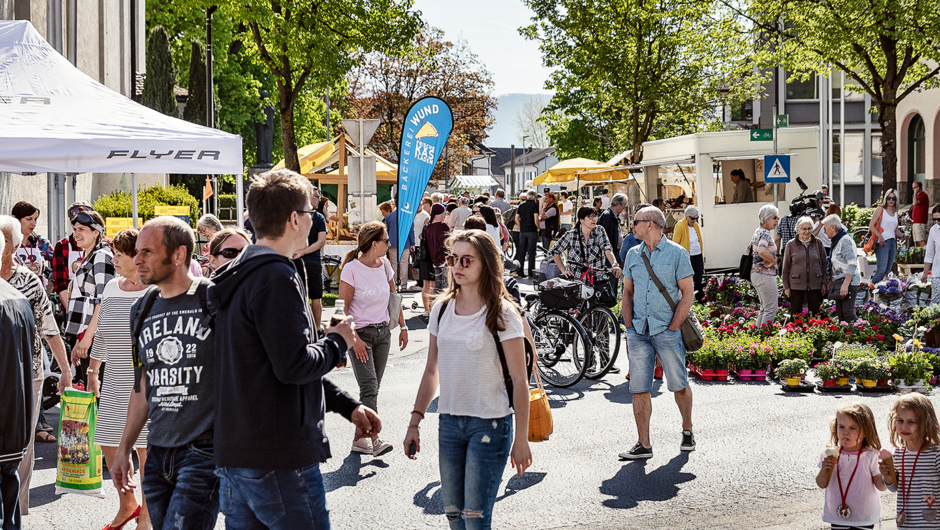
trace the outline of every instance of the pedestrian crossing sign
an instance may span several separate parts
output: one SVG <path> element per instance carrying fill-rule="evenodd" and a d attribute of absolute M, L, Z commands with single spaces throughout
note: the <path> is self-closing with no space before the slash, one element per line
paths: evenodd
<path fill-rule="evenodd" d="M 766 155 L 764 158 L 764 181 L 767 183 L 790 183 L 790 155 Z"/>

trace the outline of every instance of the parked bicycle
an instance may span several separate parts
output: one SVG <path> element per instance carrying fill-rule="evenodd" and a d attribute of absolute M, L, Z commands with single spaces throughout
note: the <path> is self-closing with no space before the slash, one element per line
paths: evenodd
<path fill-rule="evenodd" d="M 546 289 L 537 294 L 529 294 L 525 296 L 525 315 L 528 320 L 535 341 L 536 357 L 536 366 L 544 380 L 554 386 L 563 388 L 572 386 L 582 379 L 592 362 L 592 344 L 588 334 L 580 322 L 567 312 L 571 299 L 579 304 L 581 285 L 571 281 L 572 285 L 561 289 Z"/>

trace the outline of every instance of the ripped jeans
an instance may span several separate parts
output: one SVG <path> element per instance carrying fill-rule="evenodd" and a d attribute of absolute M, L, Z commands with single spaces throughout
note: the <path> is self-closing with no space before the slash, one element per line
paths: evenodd
<path fill-rule="evenodd" d="M 439 433 L 439 462 L 443 497 L 445 506 L 445 514 L 452 530 L 487 530 L 491 528 L 492 513 L 502 476 L 513 441 L 513 415 L 494 419 L 440 414 Z"/>

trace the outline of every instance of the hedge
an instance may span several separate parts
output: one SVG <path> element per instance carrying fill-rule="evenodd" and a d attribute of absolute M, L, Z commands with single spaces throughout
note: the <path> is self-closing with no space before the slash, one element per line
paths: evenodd
<path fill-rule="evenodd" d="M 158 205 L 181 206 L 189 206 L 190 212 L 190 224 L 194 229 L 201 212 L 199 201 L 190 194 L 184 185 L 177 184 L 166 187 L 158 185 L 140 189 L 138 193 L 138 211 L 139 219 L 143 222 L 154 217 L 154 207 Z M 94 209 L 106 219 L 110 217 L 132 217 L 132 196 L 125 192 L 117 191 L 109 195 L 101 196 L 93 205 Z"/>

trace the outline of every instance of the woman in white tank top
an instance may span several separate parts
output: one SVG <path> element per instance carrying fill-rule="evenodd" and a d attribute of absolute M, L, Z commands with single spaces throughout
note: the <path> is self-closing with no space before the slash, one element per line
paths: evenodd
<path fill-rule="evenodd" d="M 899 229 L 898 210 L 898 195 L 896 189 L 890 189 L 885 192 L 882 203 L 873 213 L 869 228 L 877 239 L 875 250 L 877 261 L 877 268 L 872 280 L 875 284 L 880 282 L 892 268 L 896 255 L 898 237 L 904 237 L 904 233 Z"/>

